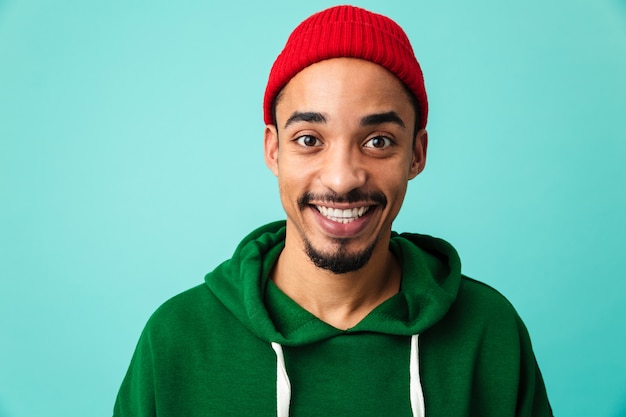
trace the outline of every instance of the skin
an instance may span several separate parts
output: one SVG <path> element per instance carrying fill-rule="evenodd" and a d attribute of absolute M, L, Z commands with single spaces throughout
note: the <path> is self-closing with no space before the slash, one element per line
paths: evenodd
<path fill-rule="evenodd" d="M 281 201 L 287 216 L 286 243 L 270 276 L 277 286 L 300 305 L 327 323 L 342 329 L 353 327 L 378 305 L 399 291 L 401 278 L 401 266 L 388 248 L 392 224 L 402 205 L 408 183 L 424 169 L 428 136 L 425 130 L 414 131 L 415 111 L 401 82 L 385 68 L 367 61 L 350 58 L 336 58 L 312 64 L 293 77 L 283 90 L 276 104 L 276 124 L 266 126 L 264 137 L 265 162 L 278 179 Z M 352 257 L 371 249 L 371 256 L 358 270 L 338 273 L 315 265 L 309 254 L 308 247 L 325 256 Z M 347 223 L 326 218 L 318 206 L 335 209 L 366 209 L 363 215 Z"/>

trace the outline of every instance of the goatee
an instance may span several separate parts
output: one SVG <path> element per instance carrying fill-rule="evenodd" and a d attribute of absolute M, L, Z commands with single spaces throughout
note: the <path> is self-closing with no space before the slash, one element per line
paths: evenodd
<path fill-rule="evenodd" d="M 344 274 L 350 272 L 356 271 L 364 267 L 370 259 L 378 241 L 374 241 L 370 246 L 359 252 L 355 253 L 351 253 L 347 252 L 346 247 L 349 239 L 336 239 L 338 247 L 333 253 L 325 253 L 313 247 L 307 239 L 304 240 L 306 253 L 316 267 L 327 270 L 335 274 Z"/>

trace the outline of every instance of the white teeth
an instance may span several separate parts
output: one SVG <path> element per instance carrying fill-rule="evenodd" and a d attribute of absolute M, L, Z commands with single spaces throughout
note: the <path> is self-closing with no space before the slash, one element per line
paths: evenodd
<path fill-rule="evenodd" d="M 317 205 L 316 207 L 321 214 L 327 218 L 331 220 L 339 223 L 346 224 L 355 220 L 364 215 L 368 211 L 369 207 L 365 206 L 349 209 L 336 209 L 329 207 Z"/>

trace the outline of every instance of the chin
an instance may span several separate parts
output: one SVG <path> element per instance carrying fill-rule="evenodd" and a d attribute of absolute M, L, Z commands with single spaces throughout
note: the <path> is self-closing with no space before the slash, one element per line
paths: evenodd
<path fill-rule="evenodd" d="M 316 267 L 323 269 L 338 275 L 360 270 L 368 263 L 378 242 L 378 238 L 363 250 L 352 251 L 348 250 L 349 239 L 335 239 L 335 250 L 331 252 L 320 250 L 316 248 L 306 239 L 304 239 L 305 249 L 307 255 Z"/>

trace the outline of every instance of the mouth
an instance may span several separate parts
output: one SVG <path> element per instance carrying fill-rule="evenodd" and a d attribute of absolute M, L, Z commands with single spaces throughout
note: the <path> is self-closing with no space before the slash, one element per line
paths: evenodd
<path fill-rule="evenodd" d="M 356 207 L 348 209 L 341 209 L 335 208 L 319 205 L 314 206 L 321 215 L 330 220 L 337 223 L 343 224 L 347 224 L 352 222 L 358 219 L 366 214 L 369 210 L 371 206 L 366 206 Z"/>

